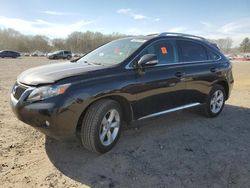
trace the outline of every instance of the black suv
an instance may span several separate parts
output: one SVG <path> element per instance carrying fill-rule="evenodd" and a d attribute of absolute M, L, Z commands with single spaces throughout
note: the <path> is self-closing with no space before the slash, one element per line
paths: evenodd
<path fill-rule="evenodd" d="M 52 53 L 48 53 L 47 56 L 49 59 L 66 59 L 70 60 L 72 57 L 72 53 L 71 51 L 61 50 L 60 51 L 56 51 Z"/>
<path fill-rule="evenodd" d="M 216 46 L 205 39 L 197 36 L 175 33 L 164 33 L 155 35 L 132 37 L 116 40 L 100 47 L 87 54 L 75 62 L 68 62 L 34 68 L 28 70 L 19 75 L 13 87 L 11 95 L 11 105 L 14 112 L 20 120 L 34 127 L 47 135 L 56 138 L 63 138 L 78 135 L 84 147 L 92 151 L 103 153 L 109 151 L 115 144 L 120 136 L 122 121 L 129 125 L 131 121 L 141 120 L 203 104 L 207 117 L 216 117 L 222 110 L 225 102 L 229 97 L 233 85 L 232 66 L 228 59 L 224 56 Z"/>

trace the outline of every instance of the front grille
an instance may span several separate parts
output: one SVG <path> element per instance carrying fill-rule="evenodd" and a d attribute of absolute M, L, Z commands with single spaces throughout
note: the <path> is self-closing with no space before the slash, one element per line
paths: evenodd
<path fill-rule="evenodd" d="M 15 83 L 15 85 L 12 92 L 14 97 L 18 100 L 25 91 L 25 90 L 28 88 L 24 86 L 17 83 L 16 85 Z"/>

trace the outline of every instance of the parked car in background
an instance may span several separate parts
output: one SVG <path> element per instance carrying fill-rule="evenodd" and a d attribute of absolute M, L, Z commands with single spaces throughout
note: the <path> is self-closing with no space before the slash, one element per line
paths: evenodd
<path fill-rule="evenodd" d="M 50 59 L 66 59 L 70 60 L 72 57 L 72 53 L 71 51 L 63 50 L 59 50 L 61 51 L 56 51 L 52 53 L 48 53 L 47 57 Z"/>
<path fill-rule="evenodd" d="M 32 55 L 29 53 L 24 53 L 23 56 L 28 57 Z"/>
<path fill-rule="evenodd" d="M 231 55 L 225 55 L 225 57 L 229 60 L 234 60 L 234 57 Z"/>
<path fill-rule="evenodd" d="M 0 51 L 0 57 L 3 58 L 10 57 L 11 58 L 15 58 L 20 57 L 20 53 L 14 51 L 4 50 L 2 51 Z"/>
<path fill-rule="evenodd" d="M 35 57 L 42 57 L 46 55 L 42 52 L 38 50 L 37 50 L 35 51 L 34 52 L 30 54 L 30 56 Z"/>
<path fill-rule="evenodd" d="M 250 53 L 244 55 L 245 60 L 249 61 L 250 59 Z"/>
<path fill-rule="evenodd" d="M 49 136 L 57 138 L 65 138 L 77 135 L 85 148 L 95 152 L 102 153 L 109 151 L 116 143 L 122 130 L 123 121 L 130 125 L 132 121 L 143 120 L 179 110 L 201 105 L 207 117 L 216 117 L 222 112 L 225 101 L 229 98 L 233 85 L 232 64 L 220 51 L 216 45 L 201 37 L 192 35 L 171 33 L 162 33 L 153 35 L 132 37 L 116 40 L 106 44 L 90 52 L 75 62 L 66 62 L 43 66 L 30 69 L 19 75 L 11 93 L 11 105 L 14 112 L 20 120 L 34 127 Z"/>

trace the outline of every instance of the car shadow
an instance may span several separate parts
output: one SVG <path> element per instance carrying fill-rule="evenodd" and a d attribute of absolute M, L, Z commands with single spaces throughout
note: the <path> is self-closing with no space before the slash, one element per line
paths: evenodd
<path fill-rule="evenodd" d="M 50 160 L 58 170 L 68 177 L 91 187 L 208 187 L 225 187 L 238 186 L 249 187 L 250 183 L 250 165 L 249 161 L 250 151 L 250 109 L 231 105 L 225 105 L 224 111 L 216 118 L 207 118 L 201 115 L 201 107 L 186 110 L 173 113 L 146 121 L 134 123 L 137 128 L 125 130 L 117 144 L 110 152 L 100 155 L 85 150 L 77 141 L 62 142 L 46 138 L 46 151 Z"/>

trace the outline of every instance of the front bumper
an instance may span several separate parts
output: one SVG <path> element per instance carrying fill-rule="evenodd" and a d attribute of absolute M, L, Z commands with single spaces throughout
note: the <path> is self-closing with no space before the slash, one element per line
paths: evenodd
<path fill-rule="evenodd" d="M 40 101 L 31 103 L 26 101 L 25 100 L 32 90 L 28 88 L 21 96 L 18 100 L 11 93 L 10 104 L 13 112 L 14 112 L 18 119 L 25 123 L 30 125 L 36 129 L 49 136 L 58 139 L 62 139 L 74 137 L 76 134 L 76 129 L 78 118 L 76 114 L 71 110 L 69 110 L 69 107 L 61 103 L 58 103 L 56 97 L 52 98 L 48 100 Z"/>

